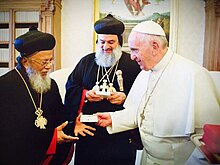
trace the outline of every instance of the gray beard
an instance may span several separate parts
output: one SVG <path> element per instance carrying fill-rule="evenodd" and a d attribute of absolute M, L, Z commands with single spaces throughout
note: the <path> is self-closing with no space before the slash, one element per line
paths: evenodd
<path fill-rule="evenodd" d="M 29 81 L 33 89 L 38 93 L 45 93 L 51 89 L 51 80 L 49 76 L 49 72 L 46 77 L 43 77 L 38 73 L 34 70 L 32 68 L 28 67 L 26 70 L 27 73 L 29 78 Z"/>
<path fill-rule="evenodd" d="M 116 47 L 111 54 L 105 53 L 103 53 L 101 48 L 97 45 L 96 48 L 97 52 L 96 50 L 95 58 L 96 64 L 101 66 L 104 67 L 109 67 L 115 65 L 117 61 L 121 58 L 122 53 L 121 46 Z"/>

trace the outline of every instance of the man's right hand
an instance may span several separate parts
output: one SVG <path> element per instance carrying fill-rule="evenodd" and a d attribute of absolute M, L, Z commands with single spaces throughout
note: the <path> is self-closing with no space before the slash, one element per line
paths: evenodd
<path fill-rule="evenodd" d="M 104 99 L 103 96 L 98 95 L 94 92 L 96 91 L 90 90 L 86 92 L 86 99 L 90 102 L 95 102 L 102 101 Z"/>
<path fill-rule="evenodd" d="M 68 124 L 68 121 L 67 121 L 63 123 L 55 129 L 57 129 L 57 143 L 60 144 L 66 142 L 70 142 L 80 139 L 78 137 L 74 137 L 69 135 L 67 135 L 63 132 L 63 128 L 66 127 L 67 123 Z"/>
<path fill-rule="evenodd" d="M 98 120 L 97 124 L 102 127 L 104 127 L 108 126 L 112 124 L 112 120 L 109 112 L 104 112 L 106 113 L 96 113 L 97 117 L 98 115 Z"/>

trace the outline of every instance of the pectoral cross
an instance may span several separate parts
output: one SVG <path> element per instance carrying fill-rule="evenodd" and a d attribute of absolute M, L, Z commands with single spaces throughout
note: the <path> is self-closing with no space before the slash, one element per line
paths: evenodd
<path fill-rule="evenodd" d="M 151 97 L 151 95 L 149 95 L 146 100 L 145 104 L 143 108 L 143 110 L 140 115 L 141 119 L 140 124 L 141 127 L 144 119 L 145 119 L 145 115 L 144 114 L 146 110 L 147 105 Z"/>
<path fill-rule="evenodd" d="M 46 129 L 45 125 L 47 125 L 47 119 L 42 116 L 38 116 L 36 120 L 35 121 L 35 125 L 36 127 L 40 127 L 40 129 Z"/>
<path fill-rule="evenodd" d="M 37 119 L 35 121 L 35 125 L 36 127 L 40 127 L 40 129 L 46 129 L 46 127 L 45 127 L 47 124 L 47 119 L 46 118 L 42 116 L 43 112 L 39 107 L 35 112 L 36 116 L 37 114 Z"/>

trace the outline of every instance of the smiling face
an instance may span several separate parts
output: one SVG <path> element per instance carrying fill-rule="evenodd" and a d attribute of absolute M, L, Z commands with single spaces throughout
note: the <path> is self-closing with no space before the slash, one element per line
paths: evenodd
<path fill-rule="evenodd" d="M 157 65 L 164 56 L 165 55 L 168 48 L 167 47 L 167 41 L 165 37 L 161 36 L 151 35 L 143 33 L 140 33 L 132 31 L 129 36 L 128 41 L 128 45 L 131 51 L 131 59 L 136 61 L 140 66 L 141 69 L 146 71 L 150 70 L 156 65 Z"/>
<path fill-rule="evenodd" d="M 118 47 L 119 43 L 117 35 L 101 34 L 99 34 L 98 37 L 98 44 L 102 50 L 104 54 L 105 53 L 111 54 L 116 47 Z"/>
<path fill-rule="evenodd" d="M 120 58 L 122 54 L 121 47 L 119 44 L 118 37 L 117 35 L 101 34 L 100 35 L 99 33 L 97 42 L 98 41 L 96 45 L 96 63 L 101 66 L 108 67 L 109 67 L 115 64 Z"/>
<path fill-rule="evenodd" d="M 155 51 L 153 47 L 153 42 L 149 40 L 147 40 L 144 36 L 144 34 L 133 32 L 131 32 L 130 36 L 129 34 L 128 45 L 131 51 L 131 59 L 136 61 L 140 66 L 141 69 L 146 71 L 152 69 L 152 68 L 155 64 L 154 57 L 154 51 Z"/>

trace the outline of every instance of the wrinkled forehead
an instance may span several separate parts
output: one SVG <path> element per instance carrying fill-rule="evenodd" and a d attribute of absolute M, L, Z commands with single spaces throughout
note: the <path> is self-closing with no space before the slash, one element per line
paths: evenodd
<path fill-rule="evenodd" d="M 53 57 L 53 50 L 46 50 L 44 51 L 40 51 L 32 55 L 31 58 L 39 59 L 44 60 L 51 60 Z"/>
<path fill-rule="evenodd" d="M 136 43 L 139 42 L 137 43 L 141 42 L 144 36 L 144 34 L 133 31 L 132 31 L 129 36 L 128 39 L 128 43 L 132 43 L 130 42 L 135 43 Z"/>

